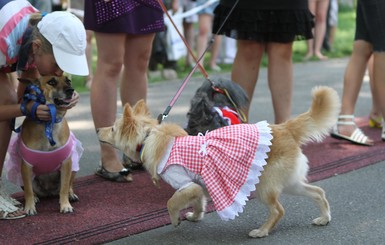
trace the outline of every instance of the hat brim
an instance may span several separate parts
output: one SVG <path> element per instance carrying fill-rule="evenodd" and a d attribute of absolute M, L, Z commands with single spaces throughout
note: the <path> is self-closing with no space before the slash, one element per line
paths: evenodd
<path fill-rule="evenodd" d="M 58 66 L 62 70 L 67 73 L 74 75 L 85 76 L 89 75 L 89 71 L 86 56 L 85 54 L 79 56 L 79 55 L 70 54 L 63 51 L 53 46 L 53 53 Z"/>

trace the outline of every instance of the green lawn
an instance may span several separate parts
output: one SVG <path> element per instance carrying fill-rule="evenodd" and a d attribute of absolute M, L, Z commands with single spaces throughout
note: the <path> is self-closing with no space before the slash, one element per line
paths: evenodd
<path fill-rule="evenodd" d="M 339 14 L 338 27 L 336 34 L 333 50 L 333 52 L 324 52 L 330 58 L 334 58 L 345 57 L 350 55 L 352 50 L 354 37 L 355 25 L 355 10 L 352 8 L 344 6 L 340 6 Z M 302 62 L 304 56 L 306 52 L 306 41 L 298 41 L 294 43 L 293 62 Z M 72 82 L 75 88 L 79 92 L 83 92 L 88 90 L 84 85 L 85 81 L 85 77 L 76 76 L 72 76 Z M 183 69 L 185 66 L 184 59 L 178 60 L 178 65 L 181 69 L 178 70 L 178 77 L 183 80 L 187 75 L 189 71 L 184 71 Z M 95 43 L 93 43 L 94 47 L 93 52 L 93 69 L 95 70 L 97 55 Z M 231 72 L 231 65 L 220 65 L 220 66 L 224 72 Z M 165 80 L 161 78 L 150 78 L 149 83 L 158 82 Z M 267 65 L 267 61 L 266 56 L 263 60 L 262 65 L 265 66 Z M 209 58 L 210 52 L 208 53 L 205 58 L 207 61 Z M 197 73 L 199 74 L 194 74 L 194 76 L 201 76 L 201 74 Z"/>

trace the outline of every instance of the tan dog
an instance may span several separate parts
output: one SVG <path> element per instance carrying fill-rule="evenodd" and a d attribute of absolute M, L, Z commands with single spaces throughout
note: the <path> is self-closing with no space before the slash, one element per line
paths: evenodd
<path fill-rule="evenodd" d="M 203 143 L 197 155 L 204 157 L 206 153 L 209 154 L 211 144 L 216 140 L 209 138 L 204 141 L 203 136 L 186 136 L 186 132 L 179 125 L 164 123 L 156 126 L 156 119 L 149 119 L 149 112 L 144 102 L 140 101 L 132 108 L 125 104 L 123 117 L 115 122 L 113 127 L 99 128 L 98 133 L 99 141 L 114 145 L 132 159 L 143 163 L 155 183 L 161 178 L 173 186 L 179 188 L 168 201 L 167 205 L 172 224 L 176 227 L 179 223 L 180 210 L 192 204 L 193 212 L 186 213 L 186 218 L 191 221 L 197 221 L 203 218 L 206 201 L 205 195 L 206 191 L 217 194 L 209 189 L 212 179 L 205 179 L 205 175 L 213 176 L 219 173 L 211 166 L 203 166 L 197 171 L 191 171 L 191 165 L 196 167 L 195 163 L 187 163 L 188 167 L 181 167 L 177 161 L 187 158 L 183 151 L 188 151 L 192 154 L 196 154 L 195 150 L 196 146 L 188 141 L 181 144 L 175 149 L 175 144 L 181 140 L 191 137 Z M 269 213 L 268 219 L 260 228 L 252 230 L 248 235 L 252 237 L 266 237 L 285 213 L 279 201 L 280 194 L 284 192 L 292 194 L 310 197 L 320 208 L 320 217 L 313 219 L 313 225 L 326 225 L 331 221 L 330 208 L 323 189 L 307 183 L 308 161 L 300 146 L 310 141 L 321 141 L 335 123 L 340 108 L 339 97 L 335 90 L 327 87 L 317 87 L 312 91 L 313 99 L 310 109 L 297 117 L 279 125 L 270 125 L 273 137 L 266 164 L 259 178 L 259 183 L 256 187 L 256 193 L 259 199 L 268 207 Z M 225 166 L 224 171 L 227 177 L 231 178 L 233 165 L 242 167 L 243 156 L 250 153 L 246 151 L 241 154 L 223 157 L 222 161 L 232 157 L 230 164 L 226 165 L 219 163 L 215 167 Z M 256 129 L 252 124 L 243 124 L 225 127 L 207 133 L 219 138 L 223 133 L 235 129 Z M 259 138 L 261 144 L 262 131 L 257 133 L 245 133 L 240 141 L 236 138 L 232 139 L 237 145 L 235 149 L 241 148 L 242 140 L 247 140 L 247 145 L 252 144 L 252 137 Z M 183 171 L 192 179 L 192 183 L 185 185 L 184 181 L 186 177 L 182 176 Z M 230 184 L 237 184 L 238 178 L 233 178 Z M 256 179 L 254 183 L 258 182 L 258 176 L 250 176 Z M 215 207 L 217 198 L 212 197 Z M 177 182 L 185 186 L 180 189 Z M 180 169 L 175 169 L 171 170 L 172 166 L 176 166 Z M 212 161 L 216 161 L 222 156 L 220 155 Z M 238 158 L 241 158 L 241 164 L 238 164 Z M 173 162 L 168 166 L 170 158 Z M 214 174 L 210 175 L 209 171 L 214 171 Z M 196 155 L 194 159 L 200 159 Z M 137 151 L 138 145 L 141 150 Z"/>
<path fill-rule="evenodd" d="M 47 126 L 46 122 L 38 122 L 29 116 L 26 117 L 22 124 L 20 134 L 17 136 L 19 141 L 16 145 L 21 158 L 21 174 L 25 200 L 25 210 L 28 215 L 33 215 L 37 214 L 35 205 L 39 197 L 52 196 L 60 195 L 60 213 L 67 213 L 73 212 L 73 208 L 69 202 L 79 200 L 72 188 L 72 184 L 76 173 L 72 168 L 72 158 L 73 150 L 78 142 L 71 133 L 65 117 L 66 110 L 62 108 L 66 107 L 74 94 L 74 90 L 71 85 L 71 81 L 65 76 L 58 77 L 52 76 L 47 76 L 34 81 L 23 79 L 19 80 L 26 84 L 33 84 L 38 87 L 44 96 L 47 105 L 52 104 L 57 115 L 51 114 L 56 122 L 52 123 L 52 128 L 47 136 Z M 31 89 L 30 94 L 35 96 L 39 93 Z M 17 164 L 15 160 L 13 164 Z M 78 160 L 81 154 L 79 153 Z"/>

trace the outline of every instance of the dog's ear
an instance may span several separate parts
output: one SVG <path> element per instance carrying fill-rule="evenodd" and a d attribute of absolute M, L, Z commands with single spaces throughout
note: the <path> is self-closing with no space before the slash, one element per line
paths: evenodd
<path fill-rule="evenodd" d="M 133 129 L 133 128 L 136 124 L 135 125 L 135 120 L 132 107 L 127 103 L 126 103 L 124 107 L 123 116 L 123 132 L 130 134 Z"/>
<path fill-rule="evenodd" d="M 150 112 L 144 100 L 142 99 L 140 100 L 135 104 L 133 108 L 134 114 L 139 115 L 150 115 Z"/>

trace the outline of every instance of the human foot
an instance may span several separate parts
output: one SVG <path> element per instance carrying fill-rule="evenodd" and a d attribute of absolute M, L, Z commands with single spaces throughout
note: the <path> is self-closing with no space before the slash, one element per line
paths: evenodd
<path fill-rule="evenodd" d="M 338 117 L 338 121 L 337 123 L 333 128 L 331 134 L 332 137 L 340 139 L 344 139 L 356 144 L 371 146 L 374 144 L 374 141 L 366 136 L 356 125 L 354 121 L 354 116 L 352 115 L 341 115 Z"/>
<path fill-rule="evenodd" d="M 21 218 L 26 217 L 26 215 L 24 211 L 20 208 L 17 207 L 10 202 L 7 197 L 0 196 L 0 219 L 9 220 L 13 219 L 17 219 Z"/>
<path fill-rule="evenodd" d="M 382 116 L 377 114 L 371 113 L 369 116 L 369 126 L 373 128 L 381 128 L 382 126 L 383 119 Z"/>

